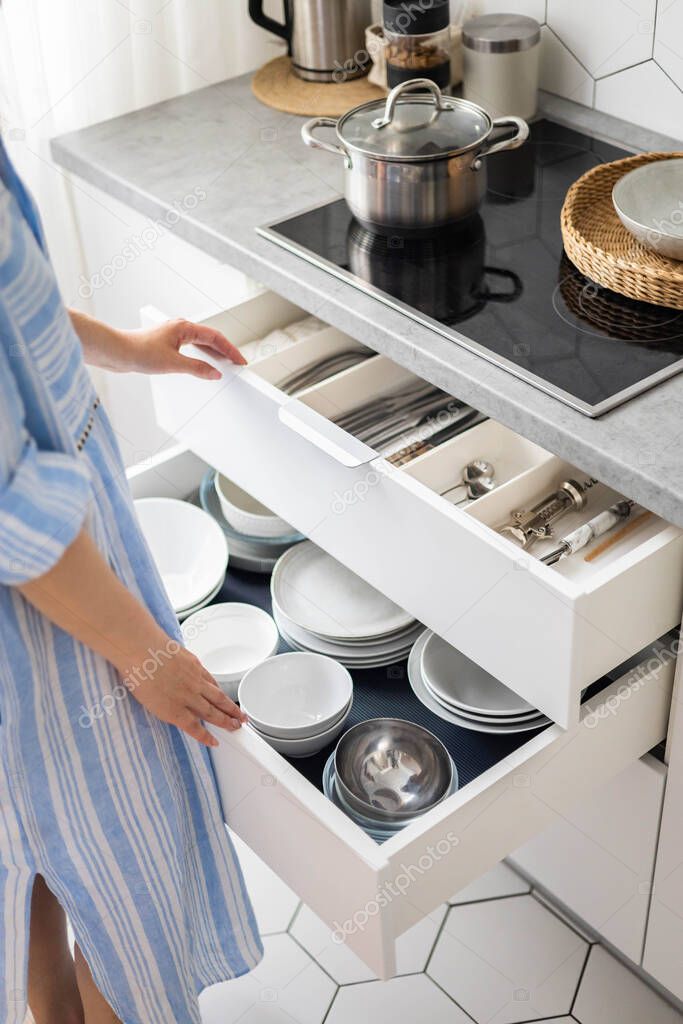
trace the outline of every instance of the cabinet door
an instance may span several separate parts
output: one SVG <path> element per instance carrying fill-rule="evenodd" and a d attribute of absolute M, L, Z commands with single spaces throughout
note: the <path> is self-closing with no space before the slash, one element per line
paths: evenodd
<path fill-rule="evenodd" d="M 643 951 L 666 774 L 665 765 L 648 756 L 635 762 L 585 801 L 570 810 L 567 815 L 514 853 L 509 860 L 537 885 L 636 963 L 640 964 Z"/>
<path fill-rule="evenodd" d="M 668 747 L 668 770 L 645 947 L 643 966 L 651 975 L 678 998 L 683 1000 L 683 686 L 683 658 L 678 657 Z"/>

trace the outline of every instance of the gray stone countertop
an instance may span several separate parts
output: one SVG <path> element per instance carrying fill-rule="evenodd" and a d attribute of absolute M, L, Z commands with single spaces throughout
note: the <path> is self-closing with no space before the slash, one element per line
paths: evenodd
<path fill-rule="evenodd" d="M 196 188 L 204 189 L 206 197 L 169 227 L 183 239 L 253 278 L 572 463 L 683 528 L 683 373 L 597 419 L 589 418 L 409 318 L 257 235 L 256 228 L 335 197 L 342 189 L 342 161 L 303 146 L 299 136 L 302 119 L 264 107 L 252 96 L 249 77 L 245 75 L 52 140 L 52 153 L 58 164 L 152 219 L 161 216 Z M 677 143 L 553 97 L 543 96 L 543 110 L 551 117 L 632 149 L 675 148 Z"/>

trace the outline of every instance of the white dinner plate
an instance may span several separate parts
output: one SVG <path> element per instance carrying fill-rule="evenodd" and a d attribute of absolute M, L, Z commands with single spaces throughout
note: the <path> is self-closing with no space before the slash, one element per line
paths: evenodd
<path fill-rule="evenodd" d="M 276 652 L 279 644 L 279 635 L 277 627 L 271 616 L 256 606 L 238 602 L 225 602 L 202 609 L 185 620 L 182 631 L 187 648 L 198 657 L 202 664 L 221 686 L 238 683 L 247 671 L 269 658 Z"/>
<path fill-rule="evenodd" d="M 307 647 L 336 658 L 345 657 L 367 660 L 376 657 L 387 657 L 399 652 L 408 652 L 422 629 L 421 624 L 416 624 L 409 632 L 400 634 L 397 639 L 365 644 L 365 645 L 336 643 L 319 637 L 300 627 L 281 612 L 275 610 L 274 615 L 279 627 L 284 629 L 293 639 Z"/>
<path fill-rule="evenodd" d="M 209 605 L 220 592 L 225 582 L 225 576 L 217 585 L 215 589 L 206 596 L 202 601 L 188 609 L 176 612 L 176 616 L 181 623 L 190 616 Z"/>
<path fill-rule="evenodd" d="M 373 639 L 407 627 L 414 622 L 414 618 L 309 540 L 297 545 L 281 556 L 273 572 L 271 587 L 273 606 L 300 627 L 334 642 L 356 638 Z"/>
<path fill-rule="evenodd" d="M 430 633 L 426 640 L 422 651 L 421 674 L 439 701 L 471 715 L 480 715 L 498 718 L 507 716 L 518 717 L 537 712 L 531 705 L 435 633 Z"/>
<path fill-rule="evenodd" d="M 477 732 L 489 734 L 508 734 L 519 733 L 537 729 L 550 723 L 549 719 L 544 716 L 529 723 L 523 723 L 503 725 L 491 725 L 467 719 L 448 710 L 437 702 L 431 695 L 424 684 L 421 668 L 422 652 L 432 631 L 426 630 L 421 637 L 417 640 L 410 654 L 408 661 L 408 677 L 410 685 L 415 695 L 422 704 L 439 717 L 462 728 Z"/>
<path fill-rule="evenodd" d="M 382 667 L 406 660 L 410 651 L 410 646 L 402 651 L 389 655 L 370 658 L 343 656 L 339 656 L 335 659 L 348 668 L 359 669 Z M 287 631 L 280 625 L 280 634 L 289 646 L 296 650 L 317 653 L 324 653 L 299 643 L 295 639 L 288 635 Z"/>
<path fill-rule="evenodd" d="M 139 523 L 157 567 L 172 606 L 176 612 L 186 611 L 202 602 L 225 576 L 228 559 L 228 544 L 224 533 L 213 517 L 197 506 L 180 500 L 167 498 L 143 498 L 134 502 Z"/>
<path fill-rule="evenodd" d="M 430 696 L 445 709 L 452 712 L 459 717 L 477 723 L 495 725 L 505 727 L 506 725 L 536 721 L 542 716 L 540 712 L 534 711 L 522 716 L 489 716 L 474 714 L 464 711 L 456 705 L 444 701 L 431 687 L 428 679 L 422 674 L 422 682 Z"/>

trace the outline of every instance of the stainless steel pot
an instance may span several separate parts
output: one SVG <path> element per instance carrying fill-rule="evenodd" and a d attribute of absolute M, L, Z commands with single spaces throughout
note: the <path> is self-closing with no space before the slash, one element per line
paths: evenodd
<path fill-rule="evenodd" d="M 280 23 L 263 12 L 263 0 L 249 0 L 249 13 L 255 23 L 287 40 L 294 72 L 304 80 L 324 82 L 341 82 L 364 75 L 369 71 L 371 61 L 365 47 L 365 30 L 372 20 L 371 0 L 284 0 L 285 22 Z"/>
<path fill-rule="evenodd" d="M 306 145 L 342 155 L 345 163 L 345 192 L 348 205 L 358 221 L 371 230 L 383 232 L 429 231 L 469 216 L 478 210 L 486 191 L 485 158 L 497 152 L 517 148 L 528 138 L 529 131 L 527 123 L 515 116 L 492 119 L 485 110 L 471 102 L 443 96 L 437 85 L 428 79 L 415 79 L 397 86 L 390 92 L 385 104 L 375 100 L 350 110 L 339 119 L 313 118 L 302 127 L 302 138 Z M 312 134 L 320 127 L 336 128 L 337 143 L 324 141 Z M 492 140 L 491 135 L 497 128 L 515 128 L 512 137 Z M 417 89 L 421 90 L 419 94 L 404 95 Z"/>

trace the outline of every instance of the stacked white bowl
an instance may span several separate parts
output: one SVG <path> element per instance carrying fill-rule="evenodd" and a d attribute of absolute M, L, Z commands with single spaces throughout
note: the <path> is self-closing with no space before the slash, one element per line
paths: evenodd
<path fill-rule="evenodd" d="M 280 639 L 277 627 L 272 617 L 260 608 L 240 602 L 227 602 L 208 606 L 188 617 L 183 623 L 182 632 L 186 647 L 196 655 L 221 688 L 232 700 L 236 699 L 239 684 L 244 675 L 251 669 L 273 655 L 277 650 Z"/>
<path fill-rule="evenodd" d="M 271 657 L 245 674 L 238 688 L 238 700 L 253 729 L 276 750 L 288 757 L 306 757 L 317 753 L 335 740 L 341 732 L 351 710 L 353 699 L 353 682 L 346 668 L 334 660 L 323 655 L 301 652 L 294 652 Z"/>
<path fill-rule="evenodd" d="M 212 517 L 200 508 L 187 502 L 166 498 L 148 498 L 135 501 L 136 514 L 174 611 L 181 620 L 208 604 L 219 592 L 224 581 L 229 557 L 227 540 L 224 533 Z"/>

